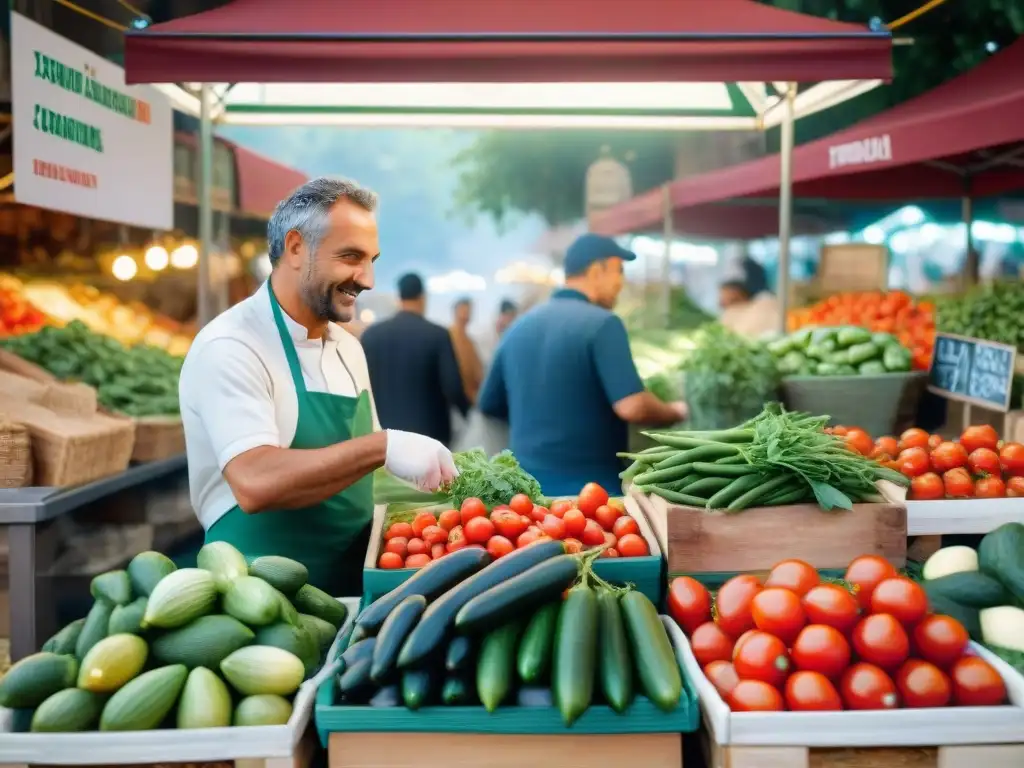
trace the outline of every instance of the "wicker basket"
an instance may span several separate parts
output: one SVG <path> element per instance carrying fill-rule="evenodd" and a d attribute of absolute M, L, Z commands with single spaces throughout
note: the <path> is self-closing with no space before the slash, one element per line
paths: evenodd
<path fill-rule="evenodd" d="M 33 477 L 32 445 L 28 429 L 21 424 L 13 422 L 6 414 L 0 414 L 0 488 L 19 488 L 31 485 Z"/>
<path fill-rule="evenodd" d="M 131 459 L 135 462 L 148 462 L 166 459 L 185 453 L 185 438 L 181 417 L 145 417 L 134 420 L 135 428 L 135 440 Z"/>
<path fill-rule="evenodd" d="M 0 350 L 0 394 L 15 397 L 42 405 L 53 410 L 84 415 L 95 413 L 97 409 L 97 393 L 95 389 L 87 385 L 79 383 L 61 383 L 43 369 L 5 350 Z"/>

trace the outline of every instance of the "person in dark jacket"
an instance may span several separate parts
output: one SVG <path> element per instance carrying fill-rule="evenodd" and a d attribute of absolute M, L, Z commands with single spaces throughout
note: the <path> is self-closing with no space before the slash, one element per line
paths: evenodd
<path fill-rule="evenodd" d="M 449 331 L 425 318 L 425 293 L 422 279 L 417 274 L 408 274 L 399 279 L 398 286 L 400 309 L 392 318 L 370 326 L 363 332 L 361 340 L 366 356 L 372 388 L 380 422 L 383 428 L 411 430 L 432 437 L 448 446 L 452 439 L 450 409 L 455 408 L 465 416 L 469 407 Z"/>

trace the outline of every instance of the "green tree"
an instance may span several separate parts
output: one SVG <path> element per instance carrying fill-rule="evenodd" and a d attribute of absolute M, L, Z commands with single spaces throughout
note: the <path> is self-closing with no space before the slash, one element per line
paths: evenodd
<path fill-rule="evenodd" d="M 465 213 L 491 216 L 499 225 L 513 213 L 537 213 L 554 225 L 578 220 L 583 214 L 583 189 L 585 173 L 605 145 L 630 168 L 636 193 L 650 189 L 672 178 L 679 134 L 587 131 L 487 131 L 454 159 L 460 175 L 456 202 Z M 798 142 L 813 140 L 923 92 L 972 67 L 994 51 L 1012 42 L 1024 29 L 1024 0 L 950 0 L 908 23 L 895 33 L 896 38 L 913 38 L 913 45 L 898 45 L 893 53 L 896 75 L 892 84 L 848 103 L 799 121 L 796 136 Z M 838 20 L 865 23 L 874 16 L 889 23 L 920 7 L 925 0 L 770 0 L 775 6 Z M 768 135 L 768 148 L 777 148 L 777 137 Z"/>

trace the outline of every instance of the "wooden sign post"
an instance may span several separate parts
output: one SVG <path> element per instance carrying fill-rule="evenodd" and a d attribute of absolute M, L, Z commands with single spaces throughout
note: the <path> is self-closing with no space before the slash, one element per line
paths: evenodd
<path fill-rule="evenodd" d="M 964 428 L 971 425 L 971 406 L 977 406 L 1005 413 L 1010 410 L 1010 405 L 1017 351 L 1015 347 L 997 342 L 944 333 L 937 333 L 928 383 L 929 391 L 964 403 Z M 1007 426 L 1004 422 L 1003 435 Z"/>

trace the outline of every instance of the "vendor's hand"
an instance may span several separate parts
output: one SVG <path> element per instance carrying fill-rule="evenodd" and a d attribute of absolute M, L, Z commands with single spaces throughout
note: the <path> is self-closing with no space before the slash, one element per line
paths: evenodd
<path fill-rule="evenodd" d="M 689 414 L 688 406 L 682 401 L 677 401 L 668 404 L 678 413 L 678 421 L 682 421 L 686 420 Z"/>
<path fill-rule="evenodd" d="M 412 483 L 422 490 L 435 491 L 442 485 L 451 481 L 458 475 L 451 452 L 441 443 L 433 438 L 410 432 L 386 429 L 387 442 L 385 468 L 397 477 Z"/>

